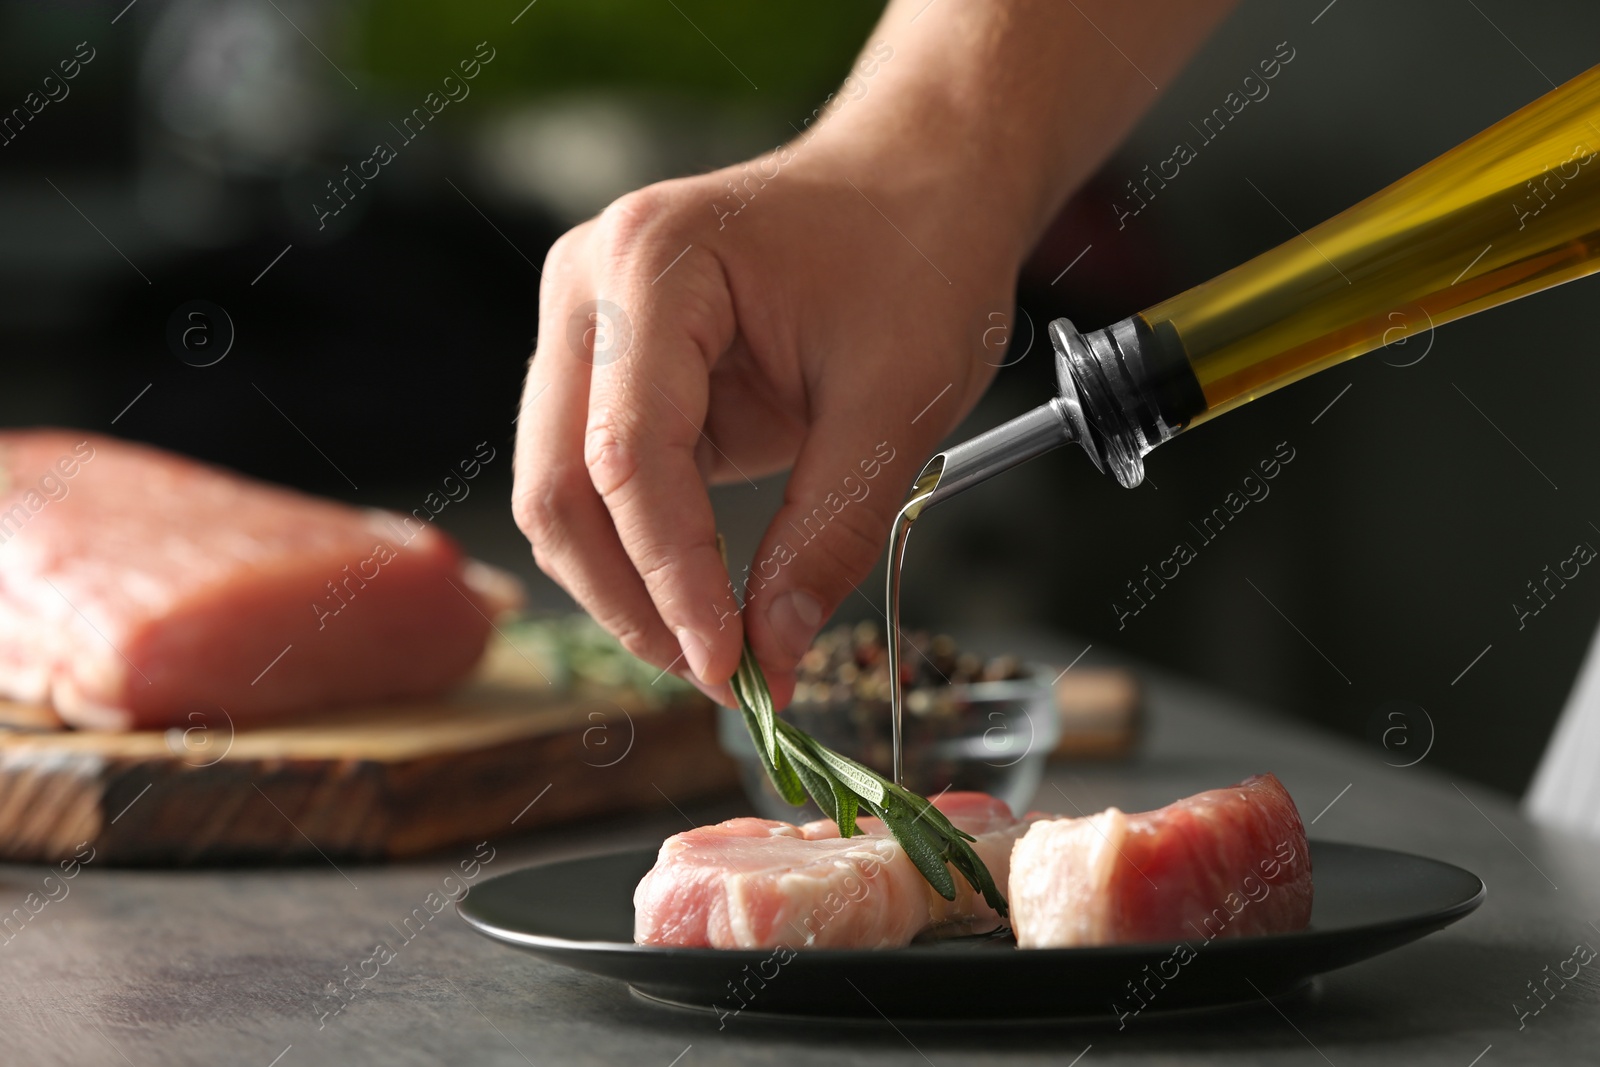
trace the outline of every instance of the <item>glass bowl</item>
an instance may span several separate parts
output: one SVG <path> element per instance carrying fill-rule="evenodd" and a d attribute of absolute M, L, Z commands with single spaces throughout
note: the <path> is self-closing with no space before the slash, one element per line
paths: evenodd
<path fill-rule="evenodd" d="M 1026 810 L 1040 784 L 1046 762 L 1060 737 L 1060 722 L 1053 694 L 1054 669 L 1029 663 L 1021 678 L 923 687 L 908 692 L 904 723 L 905 787 L 928 798 L 946 790 L 984 792 L 1005 801 L 1015 813 Z M 827 746 L 889 777 L 892 769 L 891 713 L 888 701 L 860 698 L 842 701 L 794 703 L 780 714 Z M 739 710 L 719 708 L 719 738 L 723 749 L 738 762 L 745 792 L 761 816 L 789 822 L 802 822 L 823 817 L 813 802 L 797 809 L 782 799 L 768 778 Z"/>

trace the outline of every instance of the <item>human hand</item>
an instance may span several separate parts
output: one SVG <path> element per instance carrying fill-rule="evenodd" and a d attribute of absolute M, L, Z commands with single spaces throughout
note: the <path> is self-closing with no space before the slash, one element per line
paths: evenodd
<path fill-rule="evenodd" d="M 663 668 L 673 665 L 723 701 L 747 633 L 780 707 L 792 693 L 794 665 L 821 625 L 876 563 L 895 513 L 922 463 L 989 382 L 997 356 L 982 344 L 989 313 L 1009 311 L 1021 246 L 928 175 L 886 173 L 875 160 L 832 149 L 818 140 L 726 171 L 666 182 L 630 194 L 559 240 L 547 258 L 541 290 L 539 335 L 519 418 L 514 511 L 540 565 L 636 655 Z M 751 480 L 793 466 L 783 500 L 747 570 L 733 584 L 718 555 L 707 483 Z M 733 587 L 747 599 L 741 619 Z"/>
<path fill-rule="evenodd" d="M 548 254 L 540 292 L 539 334 L 519 417 L 513 509 L 540 566 L 640 658 L 685 675 L 723 702 L 747 635 L 780 707 L 792 694 L 794 665 L 819 627 L 870 570 L 908 487 L 941 438 L 973 404 L 1000 361 L 984 334 L 1010 308 L 1019 262 L 1064 199 L 1105 157 L 1187 56 L 1232 0 L 1155 0 L 1135 6 L 1111 0 L 973 0 L 935 7 L 924 0 L 890 0 L 872 43 L 821 122 L 775 153 L 736 168 L 656 184 L 624 197 L 560 239 Z M 783 500 L 748 570 L 732 584 L 717 550 L 707 483 L 751 480 L 793 466 Z M 741 615 L 733 585 L 748 599 Z"/>

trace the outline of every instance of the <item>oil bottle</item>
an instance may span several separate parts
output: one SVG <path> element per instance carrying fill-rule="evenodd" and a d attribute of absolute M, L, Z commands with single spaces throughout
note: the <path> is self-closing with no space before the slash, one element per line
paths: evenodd
<path fill-rule="evenodd" d="M 937 486 L 923 492 L 926 507 L 1054 447 L 1076 441 L 1126 488 L 1142 482 L 1144 454 L 1171 437 L 1274 390 L 1373 349 L 1600 269 L 1600 70 L 1598 65 L 1335 217 L 1226 273 L 1103 329 L 1083 334 L 1064 318 L 1049 324 L 1060 395 L 1045 405 L 938 455 Z"/>
<path fill-rule="evenodd" d="M 1144 454 L 1174 436 L 1258 397 L 1355 356 L 1465 316 L 1600 270 L 1600 69 L 1598 65 L 1335 217 L 1226 273 L 1103 329 L 1084 334 L 1063 318 L 1050 323 L 1059 395 L 1046 404 L 936 456 L 921 471 L 891 533 L 886 590 L 896 781 L 899 777 L 902 702 L 899 586 L 909 527 L 928 507 L 1048 450 L 1076 441 L 1126 488 L 1141 484 Z"/>

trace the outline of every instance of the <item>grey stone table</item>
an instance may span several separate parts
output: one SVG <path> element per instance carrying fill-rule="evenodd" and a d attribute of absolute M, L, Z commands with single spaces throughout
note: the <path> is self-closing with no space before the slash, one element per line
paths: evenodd
<path fill-rule="evenodd" d="M 1303 998 L 1207 1017 L 1163 1020 L 1148 1013 L 1127 1026 L 934 1027 L 880 1020 L 836 1025 L 777 1023 L 742 1016 L 727 1023 L 638 1001 L 623 986 L 537 960 L 477 936 L 448 909 L 425 922 L 405 919 L 452 889 L 473 849 L 401 866 L 171 871 L 105 870 L 91 861 L 70 880 L 50 883 L 53 899 L 26 924 L 0 936 L 0 1064 L 144 1065 L 469 1064 L 509 1065 L 624 1064 L 634 1066 L 1040 1063 L 1045 1064 L 1388 1064 L 1496 1067 L 1510 1063 L 1600 1063 L 1600 968 L 1586 968 L 1537 1015 L 1519 1022 L 1515 1005 L 1529 1005 L 1528 988 L 1585 942 L 1600 947 L 1600 845 L 1535 828 L 1505 799 L 1418 766 L 1396 770 L 1394 755 L 1333 740 L 1186 683 L 1150 676 L 1151 730 L 1143 756 L 1128 765 L 1056 769 L 1040 803 L 1064 811 L 1057 787 L 1086 811 L 1114 804 L 1133 811 L 1269 769 L 1285 780 L 1317 836 L 1415 851 L 1460 864 L 1486 879 L 1488 903 L 1460 924 L 1392 954 L 1327 975 Z M 731 798 L 721 803 L 657 811 L 490 845 L 479 879 L 534 861 L 657 842 L 685 824 L 727 817 L 740 806 Z M 0 867 L 0 904 L 8 910 L 42 888 L 48 868 Z M 377 972 L 351 1000 L 335 1000 L 325 990 L 347 975 Z M 368 964 L 380 939 L 399 946 L 392 960 Z"/>

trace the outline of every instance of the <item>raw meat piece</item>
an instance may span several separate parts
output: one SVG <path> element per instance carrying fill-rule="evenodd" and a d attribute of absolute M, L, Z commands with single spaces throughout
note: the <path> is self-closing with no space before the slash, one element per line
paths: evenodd
<path fill-rule="evenodd" d="M 986 794 L 973 792 L 955 792 L 936 797 L 934 804 L 953 824 L 977 838 L 971 845 L 1003 892 L 1007 882 L 1013 846 L 1029 826 L 1029 819 L 1018 820 L 1004 802 Z M 1004 922 L 958 871 L 954 876 L 956 896 L 952 902 L 943 898 L 924 879 L 920 879 L 922 888 L 926 891 L 930 925 L 950 924 L 953 932 L 964 932 L 953 927 L 962 927 L 973 932 L 990 931 Z M 830 820 L 820 820 L 801 827 L 809 837 L 838 837 L 838 827 Z M 873 817 L 858 818 L 860 832 L 888 837 L 889 833 L 882 821 Z"/>
<path fill-rule="evenodd" d="M 438 693 L 465 676 L 482 653 L 494 614 L 506 607 L 504 580 L 486 581 L 482 564 L 465 565 L 454 541 L 418 518 L 360 509 L 261 483 L 145 446 L 88 434 L 52 431 L 0 432 L 0 693 L 18 701 L 51 703 L 69 724 L 101 728 L 150 728 L 184 725 L 195 711 L 215 725 L 219 708 L 236 722 L 325 705 Z"/>
<path fill-rule="evenodd" d="M 1253 776 L 1236 786 L 1201 793 L 1152 812 L 1128 815 L 1115 808 L 1083 818 L 1041 819 L 1015 845 L 1011 863 L 1008 899 L 1018 946 L 1032 948 L 1206 939 L 1294 931 L 1309 924 L 1313 892 L 1310 854 L 1300 817 L 1288 793 L 1272 774 Z"/>
<path fill-rule="evenodd" d="M 922 877 L 892 840 L 884 837 L 810 839 L 800 827 L 772 820 L 740 818 L 674 835 L 662 845 L 656 864 L 635 890 L 635 941 L 645 944 L 721 948 L 760 948 L 798 946 L 867 948 L 905 945 L 928 921 Z"/>
<path fill-rule="evenodd" d="M 662 845 L 656 864 L 635 890 L 635 940 L 645 944 L 725 948 L 887 948 L 904 946 L 927 927 L 946 923 L 969 924 L 978 929 L 991 929 L 1001 921 L 958 872 L 954 875 L 958 890 L 954 903 L 939 897 L 877 819 L 861 819 L 864 834 L 841 840 L 835 823 L 825 820 L 798 826 L 772 820 L 740 818 L 674 835 Z M 957 826 L 978 837 L 975 847 L 1000 885 L 1004 885 L 1011 846 L 1026 825 L 1013 817 L 1003 802 L 980 794 L 952 793 L 937 799 L 937 806 Z"/>

